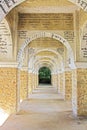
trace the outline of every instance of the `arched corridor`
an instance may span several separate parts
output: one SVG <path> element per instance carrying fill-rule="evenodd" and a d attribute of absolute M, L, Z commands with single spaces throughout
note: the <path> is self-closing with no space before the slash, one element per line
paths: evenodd
<path fill-rule="evenodd" d="M 87 4 L 86 0 L 36 0 L 1 0 L 0 3 L 0 129 L 3 130 L 35 130 L 69 130 L 86 130 L 87 116 Z"/>

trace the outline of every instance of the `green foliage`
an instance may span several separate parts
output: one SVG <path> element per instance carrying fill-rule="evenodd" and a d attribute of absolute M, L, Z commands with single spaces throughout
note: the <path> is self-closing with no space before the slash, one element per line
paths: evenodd
<path fill-rule="evenodd" d="M 42 79 L 50 79 L 51 75 L 51 73 L 50 69 L 46 67 L 42 67 L 41 69 L 40 67 L 39 74 L 39 78 Z"/>

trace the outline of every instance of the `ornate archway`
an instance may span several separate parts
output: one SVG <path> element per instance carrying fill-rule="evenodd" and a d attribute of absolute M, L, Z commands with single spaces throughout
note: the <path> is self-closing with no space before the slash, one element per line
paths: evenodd
<path fill-rule="evenodd" d="M 54 33 L 44 32 L 39 32 L 41 33 L 36 33 L 34 34 L 30 37 L 25 40 L 25 41 L 22 45 L 18 53 L 17 59 L 18 63 L 18 68 L 21 68 L 23 64 L 23 60 L 24 56 L 23 58 L 24 49 L 29 45 L 31 41 L 35 40 L 35 39 L 43 37 L 43 38 L 46 37 L 52 38 L 57 40 L 61 42 L 66 48 L 68 53 L 68 63 L 71 68 L 75 68 L 74 59 L 74 57 L 72 49 L 70 45 L 67 40 L 63 38 L 63 37 L 59 35 Z"/>

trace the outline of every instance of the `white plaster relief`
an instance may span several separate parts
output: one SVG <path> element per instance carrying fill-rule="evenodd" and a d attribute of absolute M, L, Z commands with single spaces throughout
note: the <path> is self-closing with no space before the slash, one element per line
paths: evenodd
<path fill-rule="evenodd" d="M 18 63 L 16 62 L 0 62 L 0 67 L 8 68 L 12 67 L 10 68 L 17 68 L 18 67 Z"/>

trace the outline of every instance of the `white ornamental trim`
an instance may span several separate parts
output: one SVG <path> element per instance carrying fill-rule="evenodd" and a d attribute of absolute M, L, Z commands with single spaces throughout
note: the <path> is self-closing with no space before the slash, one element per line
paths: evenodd
<path fill-rule="evenodd" d="M 5 69 L 5 67 L 10 68 L 10 67 L 13 68 L 17 68 L 18 67 L 18 63 L 16 62 L 0 62 L 0 68 L 4 67 Z"/>

